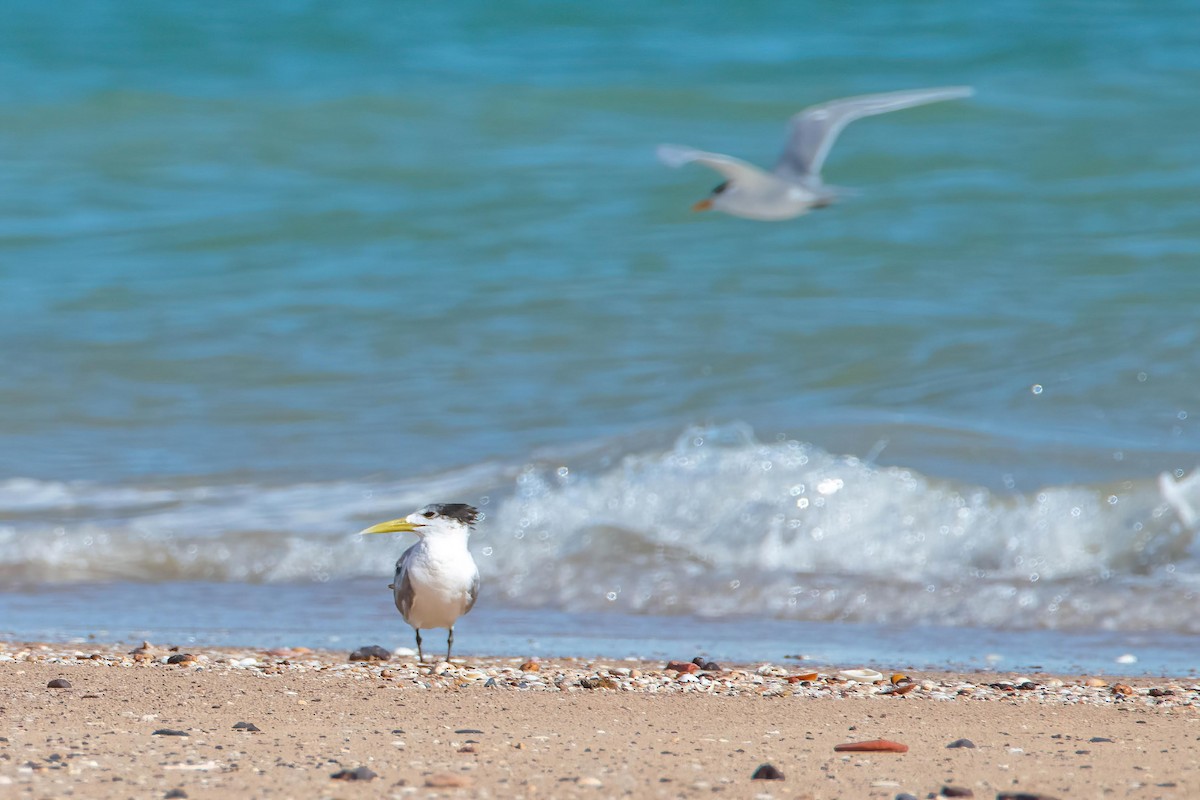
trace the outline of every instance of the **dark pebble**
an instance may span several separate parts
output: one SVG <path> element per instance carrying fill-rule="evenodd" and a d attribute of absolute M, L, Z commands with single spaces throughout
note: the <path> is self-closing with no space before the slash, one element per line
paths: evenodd
<path fill-rule="evenodd" d="M 473 729 L 465 728 L 463 729 L 454 730 L 456 734 L 483 734 L 484 732 L 478 729 Z"/>
<path fill-rule="evenodd" d="M 152 735 L 173 736 L 186 737 L 190 735 L 190 734 L 184 731 L 172 729 L 163 729 L 155 730 Z"/>
<path fill-rule="evenodd" d="M 351 653 L 349 657 L 349 661 L 388 661 L 392 654 L 387 650 L 377 645 L 372 645 L 359 648 Z"/>
<path fill-rule="evenodd" d="M 1158 697 L 1173 696 L 1174 692 L 1169 689 L 1152 688 L 1148 691 L 1148 695 L 1152 697 Z"/>
<path fill-rule="evenodd" d="M 948 749 L 965 748 L 973 749 L 977 747 L 970 739 L 961 738 L 950 743 L 946 746 Z"/>
<path fill-rule="evenodd" d="M 896 796 L 894 800 L 918 800 L 917 797 L 909 793 L 901 793 Z"/>
<path fill-rule="evenodd" d="M 784 775 L 779 769 L 768 763 L 764 763 L 757 768 L 751 777 L 754 780 L 784 780 Z"/>
<path fill-rule="evenodd" d="M 195 659 L 193 655 L 189 654 L 178 654 L 170 656 L 167 660 L 167 664 L 176 664 L 187 661 L 194 661 Z"/>
<path fill-rule="evenodd" d="M 365 766 L 361 766 L 351 770 L 342 770 L 331 775 L 332 780 L 359 781 L 368 781 L 377 777 L 377 774 Z"/>
<path fill-rule="evenodd" d="M 176 798 L 187 798 L 188 796 L 186 792 L 182 789 L 177 788 L 168 791 L 163 797 L 167 799 Z"/>
<path fill-rule="evenodd" d="M 974 791 L 966 787 L 948 786 L 942 786 L 941 792 L 942 796 L 949 798 L 969 798 L 974 797 Z"/>
<path fill-rule="evenodd" d="M 47 686 L 48 688 L 63 689 L 67 689 L 72 688 L 72 684 L 68 680 L 59 678 L 61 679 L 54 679 L 48 682 Z"/>
<path fill-rule="evenodd" d="M 261 729 L 257 727 L 254 723 L 239 721 L 231 727 L 236 730 L 244 730 L 252 732 L 260 732 Z"/>
<path fill-rule="evenodd" d="M 1113 739 L 1104 737 L 1093 737 L 1088 741 L 1091 743 L 1112 743 L 1115 741 Z"/>
<path fill-rule="evenodd" d="M 485 683 L 483 688 L 494 688 L 499 685 L 494 677 L 489 677 Z"/>
<path fill-rule="evenodd" d="M 1055 797 L 1038 793 L 1020 792 L 1007 792 L 997 794 L 996 800 L 1058 800 Z"/>

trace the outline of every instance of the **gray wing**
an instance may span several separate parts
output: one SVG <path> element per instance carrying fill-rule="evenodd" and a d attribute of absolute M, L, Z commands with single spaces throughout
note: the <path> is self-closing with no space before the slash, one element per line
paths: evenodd
<path fill-rule="evenodd" d="M 693 162 L 706 166 L 744 187 L 750 187 L 757 183 L 775 184 L 778 180 L 760 168 L 732 156 L 702 151 L 680 145 L 664 144 L 657 148 L 658 159 L 666 165 L 677 168 Z"/>
<path fill-rule="evenodd" d="M 463 614 L 469 612 L 473 607 L 478 597 L 480 582 L 480 577 L 478 571 L 476 571 L 470 587 L 468 591 L 468 599 Z"/>
<path fill-rule="evenodd" d="M 395 605 L 407 622 L 414 599 L 414 589 L 409 576 L 409 569 L 418 545 L 414 545 L 405 551 L 397 561 L 394 582 L 392 586 L 394 591 Z"/>
<path fill-rule="evenodd" d="M 836 100 L 807 108 L 793 116 L 790 122 L 789 137 L 783 153 L 774 168 L 774 172 L 795 179 L 811 178 L 818 176 L 831 147 L 842 130 L 851 122 L 861 118 L 926 104 L 971 96 L 975 90 L 966 86 L 954 86 L 865 95 Z"/>

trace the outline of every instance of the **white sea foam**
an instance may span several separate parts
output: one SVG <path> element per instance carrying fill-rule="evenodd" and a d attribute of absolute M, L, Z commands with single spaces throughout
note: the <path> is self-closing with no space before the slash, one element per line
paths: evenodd
<path fill-rule="evenodd" d="M 517 465 L 487 464 L 417 480 L 389 483 L 309 483 L 288 485 L 122 486 L 15 479 L 0 483 L 0 574 L 9 585 L 105 580 L 254 582 L 321 581 L 387 573 L 401 546 L 355 536 L 365 524 L 404 512 L 432 499 L 474 502 L 486 512 L 472 543 L 491 594 L 517 605 L 725 616 L 759 614 L 798 618 L 1019 627 L 1196 628 L 1191 611 L 1200 585 L 1200 553 L 1195 543 L 1200 477 L 1146 479 L 1111 485 L 1050 486 L 1028 494 L 1004 494 L 833 454 L 799 441 L 760 442 L 743 425 L 688 430 L 672 446 L 614 453 L 611 448 Z"/>

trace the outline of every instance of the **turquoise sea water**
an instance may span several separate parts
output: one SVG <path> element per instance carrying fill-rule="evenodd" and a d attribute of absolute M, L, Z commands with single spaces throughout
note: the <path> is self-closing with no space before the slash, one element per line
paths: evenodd
<path fill-rule="evenodd" d="M 1200 216 L 1199 10 L 1191 3 L 891 3 L 849 11 L 823 3 L 563 6 L 559 4 L 195 4 L 165 2 L 19 5 L 6 19 L 0 61 L 0 634 L 87 636 L 71 587 L 102 585 L 122 599 L 179 580 L 224 586 L 234 615 L 263 586 L 344 585 L 346 597 L 393 614 L 386 591 L 359 599 L 359 581 L 386 576 L 402 542 L 361 542 L 352 532 L 435 499 L 474 502 L 486 510 L 474 546 L 501 630 L 522 642 L 522 610 L 553 608 L 652 629 L 663 619 L 743 619 L 931 629 L 930 651 L 972 630 L 1148 636 L 1184 650 L 1196 633 L 1200 582 Z M 687 210 L 721 179 L 700 167 L 668 171 L 653 158 L 658 142 L 678 142 L 771 163 L 789 115 L 807 105 L 851 94 L 950 84 L 973 84 L 976 97 L 857 121 L 841 137 L 824 170 L 828 182 L 855 190 L 842 205 L 770 225 Z M 114 629 L 145 630 L 137 601 L 116 604 Z M 216 629 L 196 616 L 163 633 Z M 399 619 L 378 638 L 409 642 Z M 312 616 L 295 602 L 296 631 Z"/>

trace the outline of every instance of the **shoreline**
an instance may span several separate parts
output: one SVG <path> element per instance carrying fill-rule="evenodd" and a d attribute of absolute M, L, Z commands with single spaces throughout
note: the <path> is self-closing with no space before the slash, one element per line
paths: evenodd
<path fill-rule="evenodd" d="M 987 798 L 1016 791 L 1048 797 L 1189 797 L 1200 793 L 1200 684 L 1193 678 L 1091 678 L 1079 675 L 926 672 L 899 677 L 800 664 L 667 665 L 658 660 L 467 658 L 417 667 L 409 658 L 350 662 L 348 652 L 284 648 L 179 648 L 0 642 L 0 788 L 16 789 L 15 797 L 61 796 L 68 787 L 89 797 L 186 796 L 314 797 L 327 795 L 485 797 L 860 797 L 935 796 L 947 785 Z M 906 744 L 907 753 L 837 752 L 834 746 L 878 739 Z M 784 780 L 756 780 L 751 777 L 763 763 L 782 771 Z M 947 747 L 964 738 L 975 746 Z"/>

